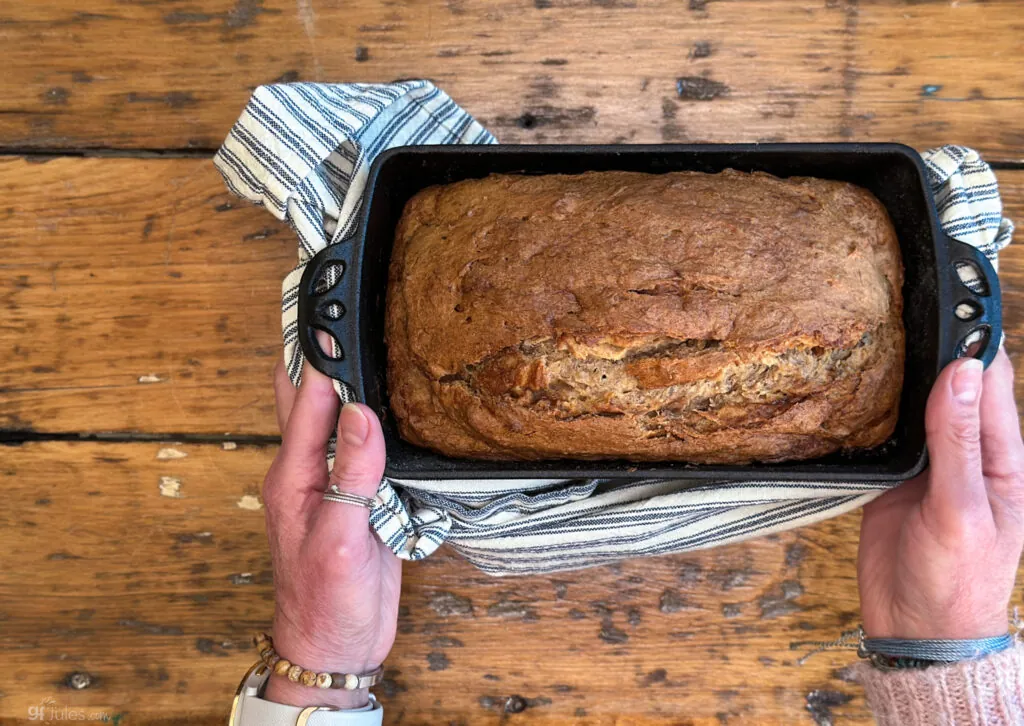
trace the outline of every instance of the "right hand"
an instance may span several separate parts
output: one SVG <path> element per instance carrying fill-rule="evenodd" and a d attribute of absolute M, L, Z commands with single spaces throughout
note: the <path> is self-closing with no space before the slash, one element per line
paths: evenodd
<path fill-rule="evenodd" d="M 941 372 L 928 400 L 926 422 L 930 467 L 924 474 L 878 497 L 864 507 L 858 563 L 858 575 L 864 630 L 868 638 L 943 639 L 974 639 L 1007 633 L 1008 609 L 1024 540 L 1024 448 L 1014 399 L 1013 370 L 1007 354 L 1001 349 L 986 372 L 974 358 L 955 361 Z"/>

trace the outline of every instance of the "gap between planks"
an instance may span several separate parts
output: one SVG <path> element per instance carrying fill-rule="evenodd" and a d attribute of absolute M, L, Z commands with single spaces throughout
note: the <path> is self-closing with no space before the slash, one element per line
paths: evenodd
<path fill-rule="evenodd" d="M 184 444 L 209 444 L 232 443 L 242 446 L 254 446 L 259 447 L 280 445 L 281 440 L 280 436 L 249 434 L 251 435 L 176 433 L 117 432 L 48 432 L 9 430 L 0 430 L 0 446 L 19 446 L 26 443 L 46 442 L 50 441 L 65 442 L 130 443 L 153 443 L 176 442 Z"/>
<path fill-rule="evenodd" d="M 217 152 L 217 148 L 149 149 L 125 149 L 98 147 L 68 148 L 5 148 L 0 145 L 0 157 L 19 157 L 29 161 L 35 160 L 44 161 L 65 157 L 76 158 L 146 159 L 162 158 L 167 159 L 212 159 Z M 988 161 L 990 167 L 995 170 L 1024 170 L 1024 161 Z"/>

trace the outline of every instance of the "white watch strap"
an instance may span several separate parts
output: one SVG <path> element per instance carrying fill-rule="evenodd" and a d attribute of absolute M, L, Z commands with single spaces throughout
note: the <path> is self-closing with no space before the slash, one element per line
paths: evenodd
<path fill-rule="evenodd" d="M 336 710 L 325 708 L 305 708 L 280 704 L 262 699 L 259 695 L 271 674 L 264 664 L 256 663 L 247 673 L 237 691 L 228 726 L 381 726 L 383 721 L 383 708 L 370 693 L 368 705 L 358 709 Z"/>
<path fill-rule="evenodd" d="M 237 726 L 295 726 L 305 710 L 299 707 L 285 705 L 267 701 L 255 696 L 245 696 L 240 700 Z M 364 709 L 337 711 L 318 710 L 308 714 L 308 719 L 304 722 L 308 726 L 381 726 L 383 722 L 383 707 L 371 696 L 370 702 Z"/>

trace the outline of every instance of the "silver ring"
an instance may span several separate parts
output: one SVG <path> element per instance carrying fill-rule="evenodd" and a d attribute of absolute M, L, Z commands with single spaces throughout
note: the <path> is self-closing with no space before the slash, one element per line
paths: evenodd
<path fill-rule="evenodd" d="M 331 484 L 323 495 L 323 501 L 355 505 L 371 510 L 374 508 L 374 499 L 340 490 L 337 485 Z"/>

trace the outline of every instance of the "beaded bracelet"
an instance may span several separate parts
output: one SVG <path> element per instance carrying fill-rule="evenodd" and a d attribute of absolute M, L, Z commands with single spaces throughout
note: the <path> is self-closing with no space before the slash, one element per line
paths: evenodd
<path fill-rule="evenodd" d="M 312 671 L 292 663 L 278 654 L 274 648 L 272 639 L 268 634 L 261 632 L 254 637 L 254 643 L 264 664 L 276 675 L 287 677 L 289 681 L 309 687 L 355 690 L 371 687 L 383 681 L 383 670 L 382 665 L 368 673 L 359 675 Z"/>

